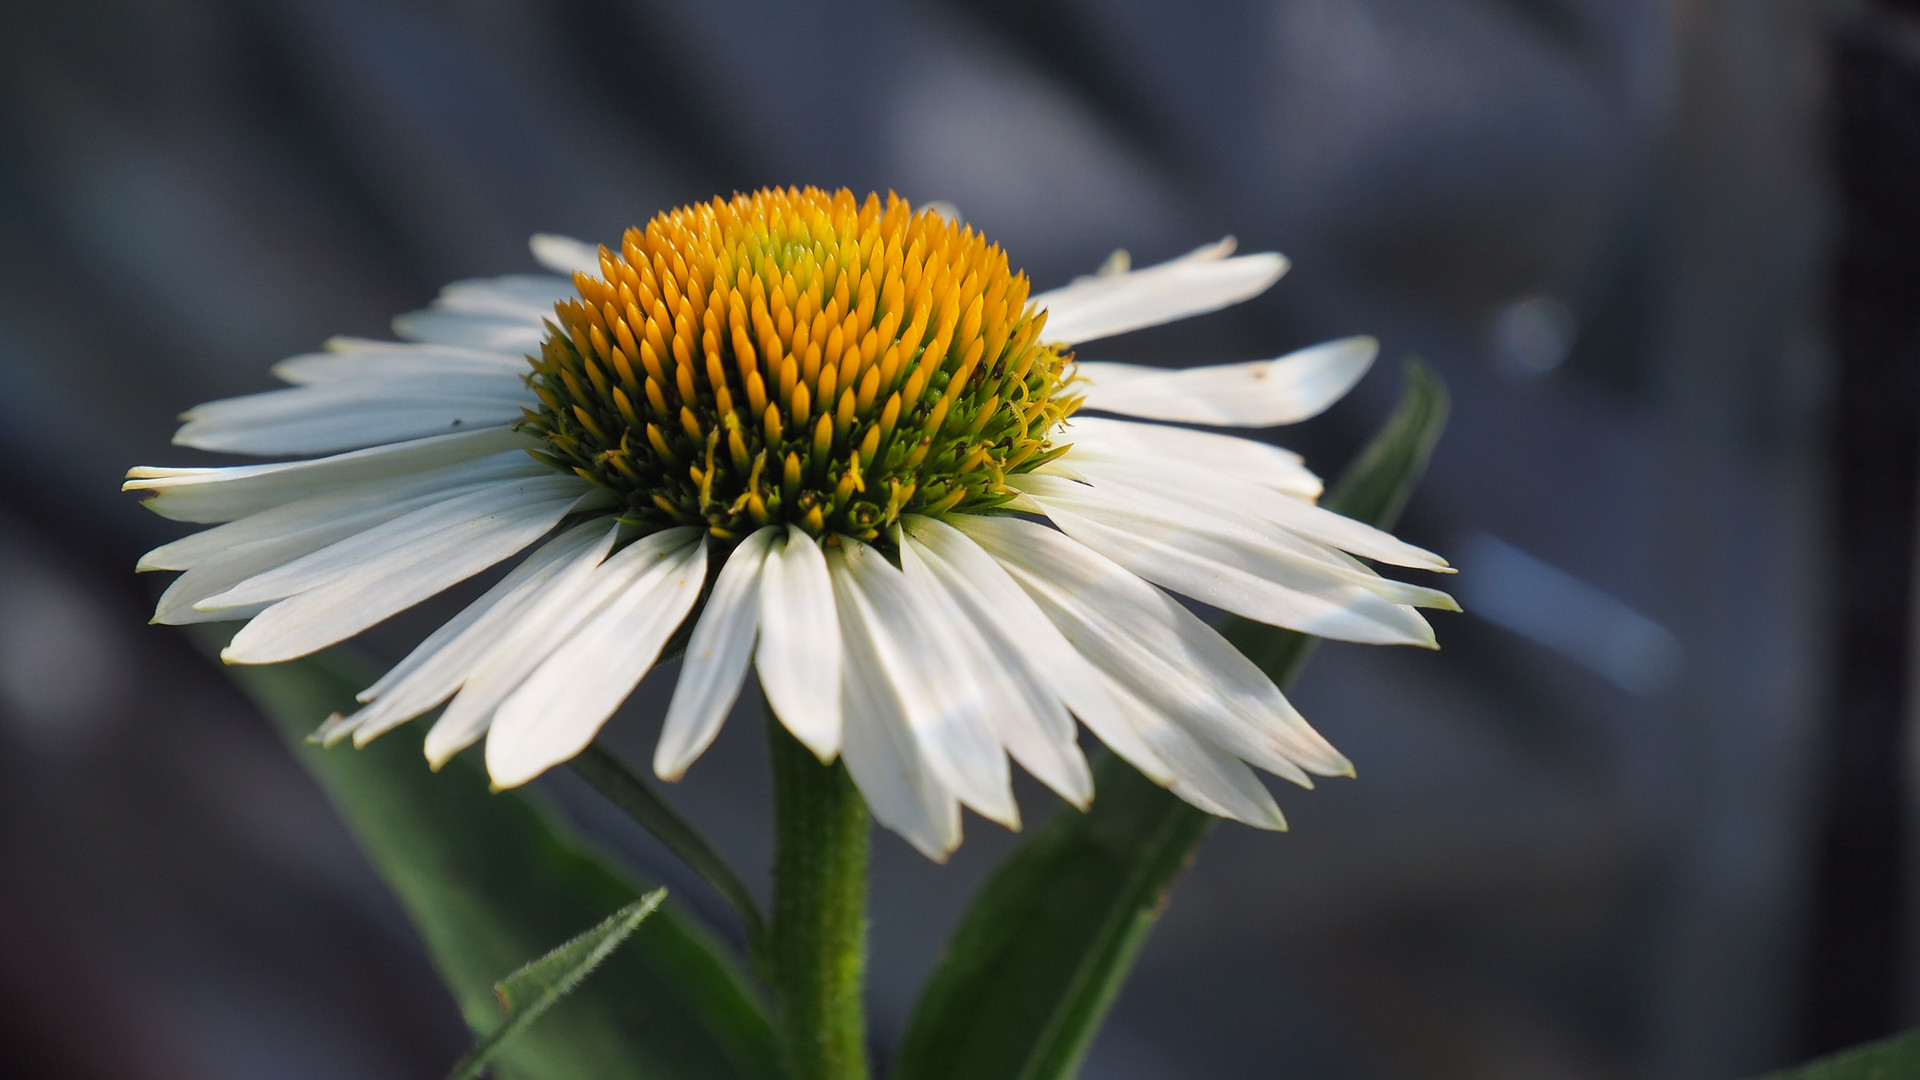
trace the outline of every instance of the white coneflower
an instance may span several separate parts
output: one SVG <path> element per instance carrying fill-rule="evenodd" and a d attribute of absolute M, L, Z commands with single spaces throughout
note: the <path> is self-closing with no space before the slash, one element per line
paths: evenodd
<path fill-rule="evenodd" d="M 583 750 L 701 602 L 653 764 L 662 778 L 677 779 L 713 740 L 753 665 L 774 714 L 821 761 L 843 760 L 877 818 L 938 859 L 961 841 L 960 806 L 1017 826 L 1008 757 L 1076 805 L 1093 797 L 1074 717 L 1145 774 L 1206 811 L 1275 829 L 1282 815 L 1249 764 L 1302 784 L 1351 769 L 1259 669 L 1161 587 L 1257 621 L 1351 642 L 1433 644 L 1418 607 L 1453 607 L 1445 593 L 1383 578 L 1358 559 L 1443 571 L 1443 559 L 1313 504 L 1321 486 L 1297 456 L 1266 444 L 1192 429 L 1079 415 L 1082 409 L 1162 421 L 1256 427 L 1301 421 L 1340 398 L 1372 362 L 1375 342 L 1352 337 L 1267 361 L 1174 370 L 1072 360 L 1069 346 L 1226 307 L 1265 291 L 1288 266 L 1277 253 L 1233 257 L 1230 241 L 1137 272 L 1122 264 L 1040 296 L 979 233 L 897 199 L 789 188 L 686 207 L 627 233 L 618 252 L 536 236 L 535 258 L 567 277 L 521 276 L 450 284 L 432 308 L 396 319 L 400 343 L 344 339 L 275 367 L 291 388 L 206 404 L 186 414 L 178 445 L 307 460 L 216 469 L 135 468 L 126 486 L 170 519 L 220 525 L 149 552 L 140 569 L 184 571 L 158 602 L 159 623 L 249 619 L 223 654 L 230 663 L 283 662 L 343 640 L 533 545 L 522 562 L 360 696 L 365 708 L 327 722 L 318 737 L 361 743 L 444 704 L 425 746 L 435 766 L 482 738 L 494 782 L 517 786 Z"/>

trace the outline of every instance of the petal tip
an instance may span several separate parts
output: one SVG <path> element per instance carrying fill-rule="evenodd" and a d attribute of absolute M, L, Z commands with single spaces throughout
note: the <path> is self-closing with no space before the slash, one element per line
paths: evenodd
<path fill-rule="evenodd" d="M 669 783 L 677 783 L 684 777 L 692 762 L 675 760 L 656 753 L 653 765 L 654 774 L 659 780 Z"/>
<path fill-rule="evenodd" d="M 330 738 L 334 733 L 334 729 L 345 719 L 340 712 L 336 711 L 304 738 L 305 744 L 313 746 L 331 746 Z"/>

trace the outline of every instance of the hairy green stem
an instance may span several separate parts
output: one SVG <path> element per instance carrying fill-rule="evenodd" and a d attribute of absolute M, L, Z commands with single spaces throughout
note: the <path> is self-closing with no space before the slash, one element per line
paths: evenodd
<path fill-rule="evenodd" d="M 868 1076 L 863 990 L 866 955 L 869 824 L 867 806 L 841 763 L 824 766 L 769 713 L 768 722 L 774 785 L 776 841 L 771 954 L 777 1029 L 791 1080 L 865 1080 Z"/>

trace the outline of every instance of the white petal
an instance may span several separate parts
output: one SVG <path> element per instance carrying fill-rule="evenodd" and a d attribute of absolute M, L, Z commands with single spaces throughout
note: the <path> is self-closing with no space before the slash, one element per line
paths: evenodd
<path fill-rule="evenodd" d="M 1272 796 L 1245 764 L 1207 739 L 1174 722 L 1113 679 L 1107 687 L 1141 740 L 1152 746 L 1157 759 L 1166 762 L 1171 777 L 1163 785 L 1193 805 L 1214 815 L 1232 818 L 1261 829 L 1284 830 L 1285 819 Z"/>
<path fill-rule="evenodd" d="M 1031 475 L 1008 480 L 1032 498 L 1065 533 L 1143 578 L 1238 615 L 1317 636 L 1370 644 L 1436 645 L 1430 627 L 1413 609 L 1396 604 L 1348 579 L 1353 570 L 1300 557 L 1249 532 L 1225 528 L 1207 529 L 1205 519 L 1191 513 L 1186 521 L 1170 515 L 1153 515 L 1119 500 L 1104 498 L 1093 488 L 1057 477 Z"/>
<path fill-rule="evenodd" d="M 1301 783 L 1300 768 L 1323 775 L 1349 775 L 1352 765 L 1309 726 L 1266 675 L 1213 629 L 1169 596 L 1114 563 L 1059 532 L 1016 518 L 959 516 L 950 519 L 1004 565 L 1087 660 L 1162 713 L 1251 763 Z"/>
<path fill-rule="evenodd" d="M 833 582 L 842 599 L 837 605 L 840 634 L 844 637 L 844 740 L 842 759 L 876 820 L 904 837 L 928 858 L 942 863 L 962 841 L 959 801 L 930 770 L 895 687 L 875 652 L 863 607 L 850 597 L 851 579 L 835 553 Z"/>
<path fill-rule="evenodd" d="M 757 637 L 760 582 L 769 547 L 784 530 L 771 525 L 753 533 L 737 545 L 716 579 L 707 603 L 689 640 L 684 661 L 653 757 L 656 775 L 665 780 L 678 780 L 713 741 L 738 697 Z"/>
<path fill-rule="evenodd" d="M 433 633 L 377 681 L 356 695 L 359 701 L 369 702 L 402 692 L 400 687 L 420 681 L 431 668 L 463 673 L 492 646 L 479 645 L 480 651 L 469 651 L 479 640 L 493 637 L 488 631 L 515 625 L 528 608 L 553 591 L 568 592 L 578 587 L 588 573 L 606 559 L 622 528 L 605 517 L 580 522 L 539 547 L 492 588 Z"/>
<path fill-rule="evenodd" d="M 524 375 L 530 370 L 526 356 L 467 348 L 337 337 L 327 342 L 327 351 L 293 356 L 274 365 L 271 370 L 275 377 L 296 385 L 422 375 Z"/>
<path fill-rule="evenodd" d="M 1062 473 L 1119 494 L 1137 495 L 1181 504 L 1202 512 L 1231 513 L 1257 519 L 1266 525 L 1379 562 L 1439 572 L 1452 572 L 1446 560 L 1434 553 L 1405 542 L 1380 529 L 1307 502 L 1231 477 L 1171 467 L 1156 461 L 1095 454 L 1074 455 L 1071 451 L 1045 467 L 1046 471 Z"/>
<path fill-rule="evenodd" d="M 154 624 L 182 626 L 209 623 L 247 621 L 269 609 L 276 601 L 264 601 L 249 605 L 239 605 L 211 610 L 201 610 L 195 606 L 211 591 L 223 589 L 231 584 L 208 568 L 201 568 L 201 572 L 190 572 L 173 581 L 157 600 L 155 614 L 149 621 Z"/>
<path fill-rule="evenodd" d="M 237 549 L 260 541 L 289 539 L 311 533 L 332 533 L 337 538 L 400 515 L 430 500 L 449 497 L 491 482 L 553 475 L 552 468 L 517 450 L 424 471 L 408 473 L 274 506 L 155 548 L 140 559 L 136 570 L 188 570 L 206 561 L 222 560 Z M 310 551 L 333 541 L 327 540 L 304 549 Z"/>
<path fill-rule="evenodd" d="M 472 669 L 469 677 L 428 734 L 424 751 L 435 769 L 486 733 L 498 707 L 578 629 L 635 581 L 672 554 L 696 542 L 702 531 L 691 526 L 660 531 L 638 539 L 584 574 L 556 580 L 533 596 L 533 602 L 515 615 Z"/>
<path fill-rule="evenodd" d="M 1084 278 L 1032 298 L 1035 306 L 1048 312 L 1043 339 L 1071 345 L 1215 311 L 1260 295 L 1286 272 L 1289 261 L 1275 252 L 1228 258 L 1212 257 L 1219 249 L 1217 244 L 1163 264 L 1118 274 Z"/>
<path fill-rule="evenodd" d="M 307 454 L 331 452 L 510 424 L 522 419 L 523 409 L 538 403 L 517 373 L 500 373 L 397 376 L 378 380 L 318 383 L 207 403 L 188 411 L 173 443 L 208 450 L 265 454 Z"/>
<path fill-rule="evenodd" d="M 704 537 L 669 554 L 622 591 L 556 650 L 498 709 L 489 731 L 485 756 L 490 776 L 497 785 L 508 788 L 525 782 L 582 751 L 650 669 L 662 649 L 698 599 L 705 582 L 707 541 Z"/>
<path fill-rule="evenodd" d="M 1452 596 L 1440 590 L 1390 579 L 1334 546 L 1292 530 L 1246 509 L 1244 503 L 1204 503 L 1168 494 L 1165 488 L 1153 489 L 1113 482 L 1104 471 L 1082 478 L 1086 483 L 1054 489 L 1056 494 L 1115 527 L 1130 529 L 1136 520 L 1148 522 L 1147 533 L 1157 535 L 1197 533 L 1254 549 L 1260 559 L 1279 559 L 1323 579 L 1357 585 L 1395 604 L 1452 611 L 1461 610 Z"/>
<path fill-rule="evenodd" d="M 473 674 L 481 661 L 509 634 L 520 617 L 551 589 L 570 593 L 607 557 L 619 528 L 603 518 L 579 524 L 537 549 L 487 592 L 438 629 L 376 683 L 357 695 L 367 706 L 326 737 L 339 738 L 350 732 L 361 746 L 389 729 L 433 709 L 455 693 Z"/>
<path fill-rule="evenodd" d="M 530 238 L 530 248 L 536 260 L 542 265 L 563 275 L 582 273 L 598 277 L 600 272 L 599 247 L 573 238 L 552 234 L 536 234 Z"/>
<path fill-rule="evenodd" d="M 983 743 L 992 745 L 990 772 L 979 774 L 991 801 L 976 810 L 1015 831 L 1020 828 L 1020 813 L 1012 794 L 1006 758 L 1010 739 L 1057 779 L 1063 771 L 1062 750 L 1048 742 L 1040 730 L 1050 712 L 1057 728 L 1073 730 L 1064 708 L 1042 688 L 1025 686 L 1015 669 L 1004 663 L 960 602 L 928 566 L 926 557 L 902 537 L 900 541 L 901 568 L 909 598 L 909 616 L 917 643 L 919 681 L 934 702 L 942 703 L 942 710 L 968 717 L 960 722 Z M 929 759 L 943 749 L 940 744 L 922 742 Z M 944 765 L 937 773 L 967 767 L 964 761 Z"/>
<path fill-rule="evenodd" d="M 182 415 L 189 421 L 220 421 L 238 424 L 275 422 L 303 416 L 322 406 L 344 411 L 347 406 L 374 404 L 389 400 L 414 399 L 425 401 L 476 399 L 522 401 L 531 399 L 520 373 L 501 368 L 493 370 L 471 370 L 442 373 L 401 373 L 342 385 L 330 382 L 288 388 L 201 403 Z"/>
<path fill-rule="evenodd" d="M 409 341 L 471 348 L 514 354 L 537 354 L 547 331 L 538 318 L 489 312 L 474 312 L 435 307 L 401 315 L 392 320 L 395 334 Z"/>
<path fill-rule="evenodd" d="M 868 647 L 905 711 L 924 763 L 948 790 L 986 817 L 1017 828 L 1018 812 L 1012 796 L 1007 758 L 984 716 L 990 697 L 983 681 L 968 663 L 975 651 L 955 635 L 949 619 L 927 616 L 933 599 L 919 592 L 874 547 L 843 537 L 836 557 L 830 561 L 837 605 L 855 604 Z"/>
<path fill-rule="evenodd" d="M 1107 679 L 1072 645 L 1030 595 L 1010 576 L 1006 568 L 963 531 L 954 527 L 974 521 L 969 515 L 950 515 L 946 522 L 914 516 L 907 524 L 912 534 L 983 594 L 999 637 L 1015 647 L 1047 685 L 1102 742 L 1150 778 L 1163 785 L 1173 783 L 1173 773 L 1136 731 L 1107 689 Z"/>
<path fill-rule="evenodd" d="M 799 528 L 789 526 L 785 544 L 773 544 L 767 555 L 759 591 L 759 642 L 754 659 L 768 704 L 785 727 L 824 762 L 831 762 L 839 752 L 842 738 L 841 671 L 841 637 L 835 607 L 835 594 L 824 555 L 812 538 Z"/>
<path fill-rule="evenodd" d="M 1074 370 L 1084 384 L 1085 408 L 1167 421 L 1232 426 L 1268 426 L 1293 423 L 1317 415 L 1345 394 L 1369 368 L 1379 349 L 1372 337 L 1351 337 L 1317 345 L 1271 360 L 1202 366 L 1177 370 L 1122 363 L 1090 361 L 1077 363 Z"/>
<path fill-rule="evenodd" d="M 431 556 L 382 562 L 380 573 L 352 573 L 269 607 L 243 628 L 221 654 L 229 663 L 269 663 L 295 658 L 343 640 L 514 554 L 550 530 L 578 501 L 563 495 L 472 520 L 448 531 L 455 535 L 454 543 L 433 549 Z"/>
<path fill-rule="evenodd" d="M 930 573 L 972 624 L 992 652 L 985 660 L 1007 674 L 1015 701 L 994 709 L 988 716 L 997 736 L 1016 761 L 1068 801 L 1083 808 L 1093 795 L 1091 773 L 1076 741 L 1076 729 L 1066 708 L 1096 717 L 1093 725 L 1116 711 L 1095 670 L 1076 652 L 1036 605 L 991 557 L 959 531 L 935 519 L 911 516 L 903 520 L 907 539 L 901 550 L 903 567 L 911 577 L 918 572 Z"/>
<path fill-rule="evenodd" d="M 1175 466 L 1213 471 L 1310 500 L 1319 498 L 1323 487 L 1319 478 L 1305 467 L 1303 459 L 1296 453 L 1256 440 L 1185 428 L 1081 415 L 1077 415 L 1057 430 L 1050 441 L 1072 445 L 1066 456 L 1098 455 L 1119 460 L 1154 460 Z"/>
<path fill-rule="evenodd" d="M 137 467 L 129 471 L 123 490 L 144 492 L 145 506 L 169 519 L 200 523 L 225 522 L 284 503 L 429 470 L 514 449 L 538 446 L 538 440 L 503 427 L 385 445 L 314 460 L 218 468 Z"/>
<path fill-rule="evenodd" d="M 430 504 L 365 530 L 248 579 L 225 592 L 207 598 L 196 606 L 205 610 L 277 600 L 348 579 L 381 576 L 397 567 L 422 565 L 438 560 L 466 542 L 470 535 L 487 532 L 493 519 L 533 507 L 536 515 L 552 512 L 555 521 L 566 506 L 583 495 L 584 480 L 549 472 L 545 476 L 496 482 Z"/>
<path fill-rule="evenodd" d="M 320 507 L 321 512 L 299 523 L 302 527 L 226 545 L 203 556 L 204 561 L 185 567 L 186 572 L 173 581 L 158 602 L 153 622 L 176 625 L 248 617 L 284 596 L 262 597 L 254 601 L 197 609 L 201 603 L 257 576 L 407 514 L 476 490 L 471 486 L 390 501 L 378 501 L 345 508 Z M 232 525 L 251 525 L 261 514 Z M 331 503 L 335 500 L 310 500 L 305 502 Z M 247 611 L 249 616 L 235 614 L 235 610 Z M 207 532 L 217 533 L 229 525 Z"/>
<path fill-rule="evenodd" d="M 437 308 L 518 318 L 535 324 L 552 317 L 556 303 L 564 299 L 577 298 L 578 294 L 570 278 L 547 275 L 509 275 L 500 277 L 457 281 L 444 286 L 435 302 Z"/>
<path fill-rule="evenodd" d="M 1102 463 L 1097 469 L 1077 468 L 1086 462 L 1076 459 L 1075 466 L 1082 484 L 1065 483 L 1053 476 L 1030 482 L 1051 485 L 1051 492 L 1116 527 L 1131 528 L 1136 520 L 1148 522 L 1147 532 L 1155 535 L 1196 533 L 1255 548 L 1261 558 L 1281 559 L 1321 578 L 1359 586 L 1395 604 L 1452 611 L 1461 610 L 1452 597 L 1443 591 L 1386 578 L 1337 547 L 1292 529 L 1247 507 L 1261 505 L 1266 494 L 1224 502 L 1196 499 L 1176 481 L 1154 477 L 1149 470 L 1127 470 L 1124 463 Z M 1440 562 L 1439 557 L 1405 544 L 1406 549 Z M 1401 546 L 1388 533 L 1377 536 Z M 1444 564 L 1420 568 L 1450 570 Z M 1023 477 L 1014 482 L 1026 486 L 1030 478 Z"/>

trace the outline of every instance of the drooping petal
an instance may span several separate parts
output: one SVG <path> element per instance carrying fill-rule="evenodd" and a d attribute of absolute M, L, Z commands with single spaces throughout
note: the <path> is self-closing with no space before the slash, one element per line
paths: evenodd
<path fill-rule="evenodd" d="M 1118 704 L 1125 719 L 1139 740 L 1152 748 L 1156 760 L 1164 762 L 1170 779 L 1164 782 L 1169 790 L 1203 811 L 1265 829 L 1284 830 L 1285 819 L 1272 796 L 1249 767 L 1231 753 L 1160 712 L 1115 679 L 1107 679 L 1109 692 Z"/>
<path fill-rule="evenodd" d="M 1141 577 L 1208 604 L 1265 623 L 1328 638 L 1372 644 L 1435 645 L 1431 629 L 1418 613 L 1347 579 L 1353 570 L 1301 557 L 1248 531 L 1204 528 L 1204 522 L 1147 514 L 1123 501 L 1103 498 L 1095 489 L 1062 478 L 1033 475 L 1010 480 L 1029 495 L 1065 533 Z"/>
<path fill-rule="evenodd" d="M 285 596 L 263 597 L 254 601 L 202 608 L 198 605 L 249 580 L 406 515 L 485 489 L 470 486 L 401 499 L 358 504 L 330 514 L 316 515 L 296 528 L 233 544 L 195 559 L 191 565 L 166 567 L 187 571 L 170 583 L 155 607 L 154 623 L 178 625 L 246 618 L 235 611 L 254 611 Z M 250 524 L 251 518 L 233 524 Z"/>
<path fill-rule="evenodd" d="M 1373 526 L 1290 496 L 1231 477 L 1175 467 L 1149 459 L 1129 459 L 1099 455 L 1075 456 L 1070 452 L 1043 468 L 1122 494 L 1177 503 L 1203 515 L 1229 513 L 1256 518 L 1269 527 L 1282 529 L 1310 540 L 1382 563 L 1444 573 L 1452 570 L 1445 559 Z"/>
<path fill-rule="evenodd" d="M 971 729 L 993 744 L 994 773 L 1007 772 L 1009 738 L 1038 757 L 1044 769 L 1051 765 L 1044 739 L 1032 739 L 1042 722 L 1015 671 L 1002 662 L 973 619 L 913 545 L 897 533 L 902 574 L 910 597 L 914 633 L 923 656 L 938 657 L 937 662 L 919 664 L 920 683 L 942 711 L 971 713 Z M 1020 813 L 1011 792 L 1010 771 L 1008 784 L 990 789 L 995 798 L 981 813 L 1011 829 L 1020 829 Z M 1043 693 L 1042 702 L 1063 719 L 1065 710 Z"/>
<path fill-rule="evenodd" d="M 136 570 L 190 570 L 204 561 L 221 559 L 248 545 L 317 533 L 351 534 L 429 502 L 452 497 L 482 485 L 552 475 L 551 468 L 520 451 L 514 450 L 423 471 L 409 472 L 283 503 L 165 544 L 143 555 Z M 325 543 L 317 543 L 307 550 L 316 550 Z"/>
<path fill-rule="evenodd" d="M 1317 415 L 1345 394 L 1369 368 L 1378 352 L 1378 342 L 1370 337 L 1351 337 L 1317 345 L 1271 360 L 1201 366 L 1177 370 L 1113 362 L 1085 361 L 1076 365 L 1076 374 L 1084 380 L 1085 408 L 1164 421 L 1229 426 L 1269 426 L 1294 423 Z"/>
<path fill-rule="evenodd" d="M 1243 759 L 1299 783 L 1302 769 L 1323 775 L 1349 775 L 1352 765 L 1305 722 L 1268 677 L 1213 629 L 1173 599 L 1115 563 L 1057 531 L 1016 518 L 955 516 L 952 522 L 994 556 L 1035 600 L 1085 658 L 1148 704 Z"/>
<path fill-rule="evenodd" d="M 697 541 L 703 531 L 693 527 L 676 527 L 642 537 L 596 565 L 587 574 L 551 584 L 536 596 L 533 603 L 517 614 L 482 657 L 426 737 L 425 753 L 435 769 L 487 733 L 499 706 L 585 624 L 635 582 L 667 558 Z"/>
<path fill-rule="evenodd" d="M 289 502 L 441 468 L 448 465 L 538 445 L 537 440 L 501 426 L 380 446 L 317 459 L 282 463 L 213 468 L 138 467 L 129 471 L 123 490 L 143 493 L 145 507 L 170 519 L 198 523 L 226 522 Z"/>
<path fill-rule="evenodd" d="M 759 639 L 754 661 L 768 703 L 787 730 L 824 762 L 831 762 L 840 751 L 842 738 L 841 636 L 834 589 L 824 555 L 813 538 L 798 528 L 789 526 L 784 544 L 774 543 L 767 554 L 759 591 Z"/>
<path fill-rule="evenodd" d="M 267 608 L 238 632 L 221 656 L 230 663 L 267 663 L 296 658 L 350 637 L 520 551 L 549 530 L 579 502 L 577 494 L 562 492 L 451 525 L 438 543 L 423 546 L 412 556 L 381 560 L 377 569 L 341 573 L 326 582 Z"/>
<path fill-rule="evenodd" d="M 1072 446 L 1066 455 L 1083 460 L 1094 457 L 1125 463 L 1145 459 L 1189 469 L 1203 469 L 1264 486 L 1304 499 L 1317 499 L 1324 488 L 1319 478 L 1306 468 L 1302 458 L 1289 450 L 1256 440 L 1166 425 L 1077 415 L 1059 429 L 1051 441 Z"/>
<path fill-rule="evenodd" d="M 784 530 L 768 525 L 739 542 L 720 572 L 687 647 L 685 658 L 663 725 L 654 758 L 655 773 L 664 780 L 677 780 L 713 741 L 737 699 L 753 652 L 759 624 L 760 582 L 769 547 Z"/>
<path fill-rule="evenodd" d="M 1138 270 L 1084 278 L 1032 298 L 1035 305 L 1048 313 L 1043 339 L 1072 345 L 1178 320 L 1231 306 L 1263 293 L 1287 271 L 1286 257 L 1271 252 L 1228 258 L 1218 257 L 1221 245 L 1211 245 L 1180 258 Z"/>
<path fill-rule="evenodd" d="M 1333 544 L 1293 530 L 1254 509 L 1264 501 L 1258 497 L 1240 502 L 1199 504 L 1186 493 L 1173 494 L 1174 485 L 1149 476 L 1129 475 L 1121 482 L 1113 477 L 1125 475 L 1124 462 L 1087 470 L 1084 459 L 1076 459 L 1071 470 L 1081 484 L 1066 484 L 1052 475 L 1030 481 L 1053 486 L 1053 494 L 1120 528 L 1131 528 L 1135 518 L 1148 522 L 1147 534 L 1159 537 L 1195 534 L 1253 547 L 1261 559 L 1279 559 L 1317 577 L 1359 586 L 1395 604 L 1458 612 L 1459 604 L 1444 591 L 1387 578 Z M 1449 569 L 1428 565 L 1420 569 Z"/>
<path fill-rule="evenodd" d="M 474 673 L 483 658 L 511 633 L 516 622 L 548 592 L 571 592 L 607 557 L 619 528 L 603 517 L 577 525 L 537 549 L 487 592 L 438 629 L 379 680 L 357 696 L 368 705 L 322 736 L 326 740 L 353 734 L 356 745 L 363 745 L 399 724 L 423 714 L 451 697 Z"/>
<path fill-rule="evenodd" d="M 997 706 L 988 717 L 997 736 L 1016 761 L 1068 801 L 1083 808 L 1093 796 L 1091 772 L 1076 742 L 1076 730 L 1068 709 L 1094 718 L 1091 727 L 1116 711 L 1096 672 L 1072 647 L 1031 600 L 994 560 L 957 529 L 937 520 L 910 515 L 903 520 L 906 536 L 901 562 L 910 576 L 923 572 L 931 575 L 971 622 L 992 652 L 986 661 L 1007 674 L 1017 695 L 1016 707 Z"/>
<path fill-rule="evenodd" d="M 564 643 L 500 705 L 487 735 L 486 758 L 490 777 L 503 788 L 525 782 L 582 751 L 652 667 L 662 648 L 697 602 L 705 581 L 707 540 L 702 538 L 669 554 L 621 592 Z"/>
<path fill-rule="evenodd" d="M 845 718 L 842 759 L 878 822 L 902 836 L 926 857 L 943 863 L 962 839 L 959 802 L 930 769 L 896 690 L 874 648 L 865 609 L 852 597 L 851 575 L 839 569 L 831 575 L 837 598 L 838 633 L 843 640 L 844 658 L 842 698 Z"/>
<path fill-rule="evenodd" d="M 495 523 L 509 515 L 522 515 L 532 507 L 532 516 L 549 518 L 549 527 L 589 489 L 584 481 L 550 472 L 543 476 L 492 483 L 428 505 L 362 531 L 252 577 L 195 605 L 202 611 L 282 599 L 341 581 L 372 580 L 395 569 L 426 565 L 446 557 L 478 535 L 494 531 Z"/>
<path fill-rule="evenodd" d="M 837 603 L 854 603 L 879 671 L 901 703 L 924 762 L 945 787 L 984 816 L 1017 829 L 1019 817 L 1012 795 L 1007 759 L 987 720 L 986 672 L 977 671 L 967 663 L 981 652 L 957 632 L 952 620 L 934 606 L 939 600 L 920 592 L 874 548 L 844 537 L 832 562 Z"/>

